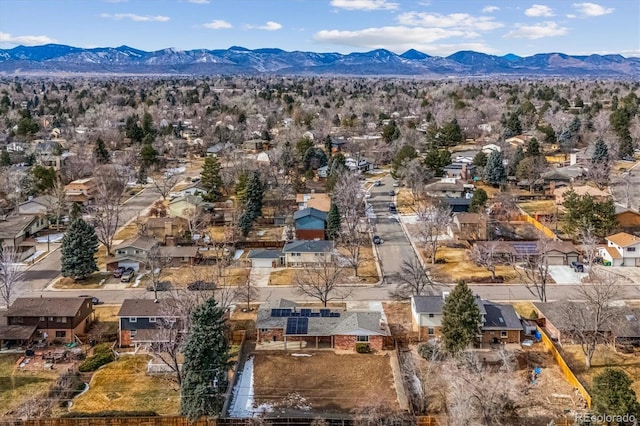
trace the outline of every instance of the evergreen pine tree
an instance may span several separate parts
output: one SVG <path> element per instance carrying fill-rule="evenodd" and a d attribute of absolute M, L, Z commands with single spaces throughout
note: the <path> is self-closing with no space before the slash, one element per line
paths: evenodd
<path fill-rule="evenodd" d="M 246 173 L 242 173 L 238 178 L 238 180 L 235 186 L 235 194 L 237 202 L 241 205 L 245 205 L 247 198 L 247 192 L 248 176 Z"/>
<path fill-rule="evenodd" d="M 106 164 L 110 162 L 110 155 L 105 145 L 104 141 L 100 138 L 97 138 L 95 146 L 94 153 L 96 160 L 99 164 Z"/>
<path fill-rule="evenodd" d="M 508 165 L 509 169 L 508 175 L 512 176 L 515 175 L 516 171 L 517 168 L 520 163 L 525 157 L 524 151 L 523 151 L 522 147 L 519 146 L 514 153 Z"/>
<path fill-rule="evenodd" d="M 455 355 L 466 349 L 474 340 L 481 326 L 481 318 L 479 309 L 476 303 L 476 299 L 464 281 L 460 281 L 452 291 L 446 300 L 443 308 L 442 325 L 443 342 L 446 350 L 451 354 Z"/>
<path fill-rule="evenodd" d="M 184 361 L 182 372 L 183 378 L 181 385 L 181 401 L 180 414 L 194 420 L 202 416 L 215 416 L 221 413 L 228 384 L 228 372 L 232 365 L 230 358 L 230 347 L 226 335 L 227 327 L 223 309 L 218 306 L 214 298 L 210 298 L 192 312 L 190 333 L 183 349 Z"/>
<path fill-rule="evenodd" d="M 594 377 L 592 389 L 593 403 L 593 408 L 595 412 L 612 416 L 631 416 L 640 417 L 640 404 L 634 390 L 631 386 L 633 382 L 625 372 L 619 369 L 607 368 L 602 372 Z"/>
<path fill-rule="evenodd" d="M 535 137 L 530 139 L 527 143 L 526 156 L 529 157 L 536 157 L 541 155 L 541 154 L 539 142 Z"/>
<path fill-rule="evenodd" d="M 221 166 L 219 160 L 215 157 L 209 156 L 204 159 L 201 175 L 201 184 L 203 188 L 207 190 L 208 194 L 207 198 L 211 201 L 216 201 L 218 198 L 220 193 L 220 189 L 222 185 L 222 180 L 220 176 L 220 172 Z"/>
<path fill-rule="evenodd" d="M 62 239 L 61 248 L 61 272 L 64 277 L 70 277 L 76 280 L 81 280 L 98 270 L 96 262 L 95 254 L 98 248 L 98 240 L 94 228 L 81 218 L 77 218 L 72 223 Z"/>
<path fill-rule="evenodd" d="M 0 166 L 5 167 L 11 166 L 12 162 L 9 154 L 8 151 L 4 150 L 1 151 L 0 160 Z"/>
<path fill-rule="evenodd" d="M 147 173 L 147 168 L 144 164 L 140 164 L 138 170 L 138 172 L 136 178 L 136 182 L 141 185 L 143 185 L 147 183 L 148 174 Z"/>
<path fill-rule="evenodd" d="M 253 221 L 251 218 L 249 213 L 245 210 L 241 215 L 238 220 L 238 227 L 240 230 L 244 238 L 245 237 L 246 238 L 251 230 L 253 225 Z"/>
<path fill-rule="evenodd" d="M 490 155 L 487 161 L 487 164 L 484 170 L 484 181 L 493 186 L 498 186 L 506 180 L 506 173 L 504 168 L 503 161 L 502 153 L 498 151 L 493 151 Z"/>
<path fill-rule="evenodd" d="M 600 164 L 609 162 L 609 155 L 608 148 L 606 144 L 602 139 L 598 139 L 595 144 L 594 151 L 591 161 L 592 164 Z"/>
<path fill-rule="evenodd" d="M 250 177 L 247 186 L 247 200 L 245 210 L 248 214 L 251 221 L 253 221 L 262 215 L 263 198 L 264 194 L 264 188 L 258 172 L 253 172 Z"/>
<path fill-rule="evenodd" d="M 332 203 L 330 210 L 327 217 L 327 238 L 331 240 L 335 240 L 338 236 L 341 229 L 341 218 L 339 210 L 337 204 Z"/>
<path fill-rule="evenodd" d="M 479 212 L 484 208 L 486 203 L 488 199 L 488 196 L 485 190 L 481 188 L 479 188 L 474 191 L 471 201 L 470 210 L 472 212 Z"/>

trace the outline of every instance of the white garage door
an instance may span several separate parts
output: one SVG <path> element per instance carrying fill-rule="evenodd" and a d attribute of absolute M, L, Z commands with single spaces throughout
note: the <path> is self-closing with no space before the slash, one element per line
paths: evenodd
<path fill-rule="evenodd" d="M 252 259 L 252 267 L 261 268 L 271 268 L 272 266 L 273 259 Z"/>
<path fill-rule="evenodd" d="M 124 261 L 120 261 L 122 262 L 118 262 L 118 266 L 121 267 L 127 268 L 129 267 L 133 268 L 136 272 L 139 270 L 139 264 L 138 262 L 128 261 L 130 262 Z"/>
<path fill-rule="evenodd" d="M 564 256 L 558 256 L 551 255 L 547 256 L 547 261 L 549 265 L 563 265 L 564 263 Z"/>

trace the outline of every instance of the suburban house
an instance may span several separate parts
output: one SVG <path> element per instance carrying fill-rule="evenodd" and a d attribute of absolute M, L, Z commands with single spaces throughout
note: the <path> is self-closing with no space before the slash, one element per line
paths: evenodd
<path fill-rule="evenodd" d="M 49 222 L 46 216 L 42 215 L 15 215 L 13 216 L 6 216 L 0 217 L 0 245 L 7 247 L 13 247 L 18 255 L 20 261 L 24 260 L 35 253 L 36 242 L 31 237 L 35 236 L 39 231 L 45 229 L 49 226 Z"/>
<path fill-rule="evenodd" d="M 634 209 L 616 205 L 615 210 L 615 214 L 616 222 L 619 228 L 624 231 L 629 233 L 634 232 L 640 232 L 640 212 Z"/>
<path fill-rule="evenodd" d="M 193 213 L 199 209 L 209 210 L 213 210 L 213 203 L 205 202 L 200 196 L 190 195 L 185 195 L 171 200 L 169 204 L 169 214 L 173 217 L 181 217 L 185 219 L 192 217 Z"/>
<path fill-rule="evenodd" d="M 8 340 L 12 337 L 19 337 L 22 341 L 35 340 L 50 342 L 58 341 L 65 343 L 75 342 L 78 336 L 85 335 L 93 319 L 93 308 L 92 297 L 35 297 L 33 298 L 17 298 L 5 313 L 7 324 L 10 328 L 3 330 L 11 334 L 2 336 L 2 328 L 0 328 L 0 340 Z"/>
<path fill-rule="evenodd" d="M 297 240 L 286 243 L 282 250 L 284 257 L 284 263 L 286 267 L 295 267 L 312 266 L 324 262 L 333 262 L 333 252 L 334 246 L 333 241 L 325 240 Z"/>
<path fill-rule="evenodd" d="M 65 195 L 68 202 L 75 203 L 85 204 L 94 200 L 96 191 L 96 185 L 93 178 L 86 178 L 80 179 L 71 182 L 65 186 Z"/>
<path fill-rule="evenodd" d="M 474 243 L 482 248 L 488 253 L 492 253 L 495 259 L 499 259 L 505 262 L 512 262 L 517 260 L 521 260 L 533 257 L 539 258 L 542 244 L 539 240 L 531 241 L 479 241 Z M 573 262 L 579 261 L 580 254 L 573 244 L 568 241 L 549 241 L 544 254 L 547 264 L 552 265 L 569 265 Z"/>
<path fill-rule="evenodd" d="M 327 224 L 327 213 L 312 207 L 309 207 L 302 210 L 299 210 L 294 213 L 294 225 L 296 238 L 302 240 L 325 239 L 325 232 Z"/>
<path fill-rule="evenodd" d="M 471 180 L 475 176 L 476 168 L 473 164 L 471 164 L 464 162 L 454 162 L 448 165 L 444 169 L 444 176 L 447 178 L 452 178 L 466 180 Z"/>
<path fill-rule="evenodd" d="M 449 234 L 452 238 L 456 238 L 460 240 L 477 241 L 482 241 L 487 240 L 487 221 L 485 216 L 479 213 L 455 213 L 449 226 Z"/>
<path fill-rule="evenodd" d="M 29 215 L 46 215 L 50 213 L 53 213 L 52 210 L 57 203 L 57 198 L 50 195 L 45 195 L 37 197 L 31 197 L 26 201 L 19 204 L 17 210 L 18 214 Z"/>
<path fill-rule="evenodd" d="M 152 248 L 159 244 L 158 241 L 151 237 L 143 236 L 139 236 L 126 240 L 111 249 L 115 257 L 107 262 L 107 270 L 113 270 L 119 267 L 132 268 L 136 271 L 145 268 L 145 258 Z"/>
<path fill-rule="evenodd" d="M 180 217 L 152 217 L 147 219 L 143 227 L 144 231 L 144 234 L 164 243 L 167 244 L 174 238 L 182 236 L 189 229 L 187 220 Z"/>
<path fill-rule="evenodd" d="M 640 237 L 623 232 L 621 232 L 604 238 L 607 240 L 607 245 L 598 249 L 600 257 L 612 266 L 640 266 Z"/>
<path fill-rule="evenodd" d="M 560 204 L 560 205 L 564 203 L 564 195 L 569 191 L 573 190 L 577 195 L 581 196 L 586 195 L 590 195 L 596 199 L 602 199 L 610 197 L 611 195 L 608 191 L 597 189 L 599 188 L 586 185 L 580 185 L 576 186 L 565 186 L 553 189 L 553 195 L 554 195 L 556 204 Z"/>
<path fill-rule="evenodd" d="M 478 338 L 480 346 L 484 347 L 497 344 L 520 343 L 523 326 L 512 305 L 504 305 L 495 303 L 476 296 L 476 304 L 481 314 L 481 329 Z M 442 334 L 442 328 L 443 308 L 449 292 L 444 292 L 442 296 L 412 296 L 411 300 L 412 322 L 412 331 L 417 332 L 419 341 L 441 338 Z"/>
<path fill-rule="evenodd" d="M 425 185 L 425 194 L 431 197 L 440 198 L 459 198 L 464 197 L 465 189 L 463 184 L 459 182 L 454 178 L 444 178 L 440 181 Z"/>
<path fill-rule="evenodd" d="M 151 299 L 124 299 L 118 314 L 118 325 L 119 347 L 129 347 L 133 345 L 137 350 L 140 346 L 146 346 L 164 341 L 168 341 L 171 337 L 171 333 L 175 333 L 182 332 L 176 327 L 178 316 L 174 314 L 171 308 L 171 301 L 164 299 L 159 299 L 157 302 Z"/>
<path fill-rule="evenodd" d="M 201 182 L 196 182 L 184 187 L 178 191 L 169 193 L 170 198 L 174 198 L 190 196 L 204 196 L 208 194 L 208 191 L 202 186 Z"/>
<path fill-rule="evenodd" d="M 202 257 L 197 246 L 159 246 L 159 255 L 163 260 L 164 264 L 172 266 L 178 266 L 187 264 L 190 265 L 194 265 L 198 263 Z"/>
<path fill-rule="evenodd" d="M 586 333 L 599 333 L 602 337 L 616 344 L 629 344 L 640 345 L 640 308 L 625 306 L 610 306 L 614 313 L 610 320 L 603 324 L 600 330 L 594 330 L 593 313 L 582 304 L 578 302 L 566 301 L 556 301 L 552 302 L 532 302 L 538 314 L 538 323 L 547 333 L 553 339 L 561 344 L 574 342 L 573 334 L 577 328 Z"/>
<path fill-rule="evenodd" d="M 303 210 L 307 208 L 313 208 L 320 211 L 328 213 L 331 207 L 331 199 L 329 195 L 325 193 L 312 193 L 308 194 L 296 194 L 296 203 L 299 210 Z"/>
<path fill-rule="evenodd" d="M 290 349 L 300 350 L 305 348 L 312 349 L 329 348 L 343 350 L 355 350 L 358 343 L 367 343 L 372 350 L 379 351 L 385 348 L 385 338 L 391 334 L 389 328 L 382 313 L 378 311 L 349 311 L 339 308 L 310 308 L 285 299 L 277 299 L 269 303 L 262 304 L 258 310 L 256 324 L 258 345 L 264 345 L 266 349 L 275 342 L 285 350 Z"/>
<path fill-rule="evenodd" d="M 251 263 L 251 267 L 256 268 L 269 268 L 281 266 L 284 264 L 284 255 L 282 250 L 270 249 L 253 249 L 255 250 L 250 250 L 247 256 Z"/>
<path fill-rule="evenodd" d="M 355 171 L 366 172 L 374 170 L 374 164 L 365 159 L 361 159 L 357 160 L 352 157 L 347 157 L 345 160 L 345 167 L 351 171 Z"/>

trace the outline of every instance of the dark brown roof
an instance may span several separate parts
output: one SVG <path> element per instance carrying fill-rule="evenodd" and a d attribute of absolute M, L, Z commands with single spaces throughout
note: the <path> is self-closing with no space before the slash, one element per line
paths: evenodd
<path fill-rule="evenodd" d="M 130 239 L 126 240 L 114 247 L 114 250 L 123 249 L 128 247 L 132 247 L 147 251 L 152 250 L 150 249 L 159 243 L 153 238 L 145 236 L 137 236 Z"/>
<path fill-rule="evenodd" d="M 37 329 L 37 325 L 8 325 L 6 326 L 0 326 L 0 340 L 29 340 L 33 335 Z"/>
<path fill-rule="evenodd" d="M 117 317 L 158 317 L 167 316 L 167 312 L 169 312 L 169 301 L 162 299 L 157 302 L 151 299 L 125 299 L 122 304 Z"/>
<path fill-rule="evenodd" d="M 11 317 L 19 316 L 26 317 L 39 317 L 43 316 L 64 317 L 75 317 L 82 307 L 85 302 L 92 304 L 92 297 L 85 298 L 77 297 L 56 297 L 44 298 L 17 298 L 7 311 L 6 316 Z"/>

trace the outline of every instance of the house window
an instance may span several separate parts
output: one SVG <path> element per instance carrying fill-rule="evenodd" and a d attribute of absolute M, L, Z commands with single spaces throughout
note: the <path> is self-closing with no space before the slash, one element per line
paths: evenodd
<path fill-rule="evenodd" d="M 45 317 L 42 316 L 42 318 L 41 316 L 39 320 L 41 321 L 45 321 Z"/>
<path fill-rule="evenodd" d="M 357 342 L 369 342 L 369 336 L 357 336 Z"/>
<path fill-rule="evenodd" d="M 135 338 L 137 331 L 135 330 L 131 330 L 130 332 L 130 336 L 131 338 Z"/>
<path fill-rule="evenodd" d="M 56 331 L 55 333 L 55 337 L 58 338 L 65 338 L 66 336 L 66 331 Z"/>
<path fill-rule="evenodd" d="M 501 338 L 507 338 L 508 336 L 508 332 L 506 331 L 501 331 Z"/>
<path fill-rule="evenodd" d="M 428 335 L 432 336 L 435 335 L 435 329 L 433 327 L 429 327 L 428 330 Z"/>
<path fill-rule="evenodd" d="M 59 322 L 63 323 L 67 323 L 67 317 L 61 317 L 60 319 L 59 317 Z"/>
<path fill-rule="evenodd" d="M 54 317 L 49 317 L 49 321 L 52 321 L 50 322 L 54 321 Z"/>
<path fill-rule="evenodd" d="M 636 251 L 636 247 L 628 247 L 625 249 L 629 252 L 634 252 Z"/>
<path fill-rule="evenodd" d="M 155 323 L 156 321 L 156 317 L 150 317 L 149 320 L 150 323 Z"/>
<path fill-rule="evenodd" d="M 130 317 L 129 320 L 130 323 L 136 323 L 137 321 L 137 317 Z"/>
<path fill-rule="evenodd" d="M 431 314 L 428 314 L 429 319 L 430 318 L 434 318 L 434 314 L 433 313 L 429 313 Z"/>
<path fill-rule="evenodd" d="M 123 250 L 117 250 L 117 254 L 119 255 L 123 255 L 127 253 Z"/>
<path fill-rule="evenodd" d="M 297 257 L 301 256 L 301 253 L 292 253 L 292 256 Z"/>

